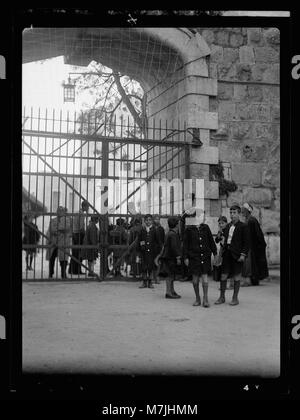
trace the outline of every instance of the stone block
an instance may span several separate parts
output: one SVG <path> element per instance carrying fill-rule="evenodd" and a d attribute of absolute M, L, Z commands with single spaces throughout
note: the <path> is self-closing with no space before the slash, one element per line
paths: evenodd
<path fill-rule="evenodd" d="M 227 205 L 228 209 L 233 205 L 235 204 L 242 205 L 243 201 L 243 195 L 241 190 L 238 190 L 236 191 L 228 194 L 230 195 L 227 198 Z"/>
<path fill-rule="evenodd" d="M 270 28 L 264 31 L 263 30 L 263 35 L 267 43 L 274 47 L 278 47 L 280 44 L 280 32 L 278 28 Z"/>
<path fill-rule="evenodd" d="M 212 132 L 211 135 L 211 141 L 218 141 L 216 142 L 223 141 L 227 141 L 228 139 L 229 134 L 228 125 L 220 122 L 218 130 Z M 216 145 L 218 145 L 217 143 Z"/>
<path fill-rule="evenodd" d="M 249 185 L 256 186 L 261 185 L 262 179 L 262 165 L 254 163 L 232 163 L 232 180 L 241 185 Z"/>
<path fill-rule="evenodd" d="M 248 44 L 253 45 L 260 45 L 264 43 L 264 41 L 261 30 L 260 28 L 247 28 L 247 30 Z"/>
<path fill-rule="evenodd" d="M 191 155 L 191 163 L 213 164 L 217 164 L 219 161 L 219 152 L 218 147 L 210 147 L 212 146 L 206 147 L 202 146 L 201 148 L 193 149 Z"/>
<path fill-rule="evenodd" d="M 268 68 L 264 71 L 262 80 L 265 82 L 272 83 L 279 83 L 280 81 L 280 75 L 279 68 L 279 64 L 275 64 L 268 66 Z"/>
<path fill-rule="evenodd" d="M 266 121 L 270 121 L 270 105 L 267 103 L 258 103 L 260 104 L 252 103 L 237 103 L 236 112 L 237 110 L 237 118 L 239 118 L 242 120 L 253 120 Z"/>
<path fill-rule="evenodd" d="M 218 84 L 217 79 L 210 78 L 206 77 L 193 76 L 189 76 L 183 81 L 178 84 L 178 97 L 188 94 L 198 94 L 205 95 L 216 96 L 218 92 Z"/>
<path fill-rule="evenodd" d="M 280 185 L 280 166 L 279 162 L 272 162 L 274 163 L 269 163 L 262 173 L 262 184 L 265 186 L 275 187 L 279 187 Z"/>
<path fill-rule="evenodd" d="M 218 147 L 219 147 L 219 157 L 221 162 L 240 162 L 241 160 L 241 152 L 240 147 L 238 147 L 231 142 L 230 143 L 226 142 L 227 143 L 220 143 Z"/>
<path fill-rule="evenodd" d="M 274 63 L 278 63 L 279 61 L 279 52 L 273 48 L 269 47 L 254 47 L 255 58 L 256 62 Z"/>
<path fill-rule="evenodd" d="M 213 97 L 210 97 L 209 100 L 209 112 L 218 112 L 218 99 Z"/>
<path fill-rule="evenodd" d="M 215 37 L 215 41 L 217 45 L 224 46 L 229 46 L 229 32 L 225 31 L 223 31 L 225 30 L 220 28 L 220 30 L 216 32 Z"/>
<path fill-rule="evenodd" d="M 253 47 L 249 46 L 241 46 L 239 49 L 239 60 L 241 64 L 255 64 L 255 60 Z"/>
<path fill-rule="evenodd" d="M 220 216 L 222 211 L 221 200 L 210 200 L 210 216 L 214 217 L 218 217 Z"/>
<path fill-rule="evenodd" d="M 213 199 L 215 200 L 219 199 L 219 183 L 215 181 L 213 181 L 205 180 L 204 185 L 204 198 L 207 199 Z"/>
<path fill-rule="evenodd" d="M 265 71 L 267 70 L 269 66 L 267 64 L 263 63 L 259 63 L 251 66 L 251 81 L 263 81 Z"/>
<path fill-rule="evenodd" d="M 218 63 L 223 62 L 223 47 L 220 47 L 222 46 L 212 44 L 211 46 L 211 50 L 210 61 Z"/>
<path fill-rule="evenodd" d="M 280 265 L 280 237 L 278 234 L 274 234 L 270 233 L 265 235 L 265 240 L 267 244 L 266 250 L 266 254 L 267 260 L 269 265 Z"/>
<path fill-rule="evenodd" d="M 280 120 L 280 107 L 276 105 L 273 105 L 271 108 L 271 117 L 272 121 L 276 121 Z"/>
<path fill-rule="evenodd" d="M 280 231 L 280 213 L 276 211 L 267 209 L 261 209 L 261 226 L 264 233 L 279 233 Z"/>
<path fill-rule="evenodd" d="M 209 29 L 204 29 L 201 34 L 205 40 L 208 44 L 212 44 L 213 43 L 215 39 L 215 35 L 213 31 Z"/>
<path fill-rule="evenodd" d="M 235 63 L 239 58 L 239 50 L 236 48 L 224 48 L 223 51 L 223 59 L 224 63 Z"/>
<path fill-rule="evenodd" d="M 204 129 L 217 129 L 218 127 L 218 114 L 214 112 L 202 112 L 200 111 L 191 113 L 191 110 L 187 108 L 185 112 L 180 115 L 180 121 L 181 121 L 183 125 L 185 120 L 186 121 L 187 127 L 200 127 Z"/>
<path fill-rule="evenodd" d="M 218 99 L 222 100 L 226 100 L 233 99 L 234 91 L 234 86 L 233 84 L 219 83 L 218 86 Z"/>
<path fill-rule="evenodd" d="M 263 86 L 263 101 L 269 101 L 273 103 L 278 103 L 279 105 L 280 90 L 279 86 Z"/>
<path fill-rule="evenodd" d="M 247 91 L 249 100 L 253 101 L 254 102 L 262 102 L 263 100 L 263 87 L 261 86 L 249 85 Z"/>
<path fill-rule="evenodd" d="M 235 80 L 236 78 L 236 65 L 232 64 L 219 64 L 218 67 L 218 79 L 221 80 Z"/>
<path fill-rule="evenodd" d="M 212 63 L 210 60 L 209 67 L 209 76 L 212 78 L 218 78 L 218 64 L 216 63 Z"/>
<path fill-rule="evenodd" d="M 252 130 L 253 124 L 248 122 L 240 122 L 236 123 L 232 123 L 231 127 L 231 131 L 232 139 L 236 140 L 240 140 L 247 139 L 252 137 Z"/>
<path fill-rule="evenodd" d="M 255 205 L 261 207 L 267 207 L 267 208 L 271 207 L 272 201 L 272 192 L 270 189 L 262 188 L 255 188 L 247 187 L 243 189 L 243 201 L 246 202 L 250 203 L 251 205 Z"/>
<path fill-rule="evenodd" d="M 214 217 L 206 215 L 205 219 L 205 223 L 209 226 L 211 231 L 213 235 L 216 235 L 219 229 L 218 224 L 218 217 Z M 206 213 L 209 214 L 209 213 L 210 212 Z"/>
<path fill-rule="evenodd" d="M 260 142 L 256 140 L 255 142 L 251 141 L 244 142 L 243 146 L 242 147 L 242 153 L 243 161 L 262 162 L 264 162 L 268 160 L 268 151 L 269 145 L 268 141 Z"/>
<path fill-rule="evenodd" d="M 251 79 L 251 66 L 248 64 L 242 64 L 238 63 L 240 64 L 236 64 L 236 79 L 240 81 L 250 81 Z"/>
<path fill-rule="evenodd" d="M 196 179 L 203 179 L 208 180 L 209 178 L 209 164 L 192 163 L 191 162 L 189 166 L 190 170 L 190 174 L 191 178 Z"/>
<path fill-rule="evenodd" d="M 240 34 L 231 34 L 230 36 L 229 43 L 230 41 L 230 46 L 234 48 L 239 47 L 244 44 L 244 37 Z"/>
<path fill-rule="evenodd" d="M 243 84 L 243 85 L 237 83 L 233 85 L 234 87 L 234 99 L 238 100 L 242 100 L 246 99 L 246 98 L 248 94 L 248 86 Z"/>
<path fill-rule="evenodd" d="M 231 120 L 235 119 L 236 115 L 236 105 L 234 102 L 224 101 L 220 101 L 219 104 L 219 120 L 224 121 Z"/>
<path fill-rule="evenodd" d="M 271 139 L 272 137 L 272 126 L 271 124 L 255 123 L 253 126 L 253 138 L 264 139 Z"/>

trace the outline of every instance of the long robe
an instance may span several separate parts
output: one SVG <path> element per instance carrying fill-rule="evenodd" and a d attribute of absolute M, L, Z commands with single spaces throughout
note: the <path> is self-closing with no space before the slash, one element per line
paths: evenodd
<path fill-rule="evenodd" d="M 252 216 L 250 216 L 247 222 L 248 229 L 249 233 L 250 245 L 250 276 L 252 284 L 257 284 L 261 280 L 269 276 L 266 254 L 266 244 L 263 233 L 259 224 L 256 218 Z"/>

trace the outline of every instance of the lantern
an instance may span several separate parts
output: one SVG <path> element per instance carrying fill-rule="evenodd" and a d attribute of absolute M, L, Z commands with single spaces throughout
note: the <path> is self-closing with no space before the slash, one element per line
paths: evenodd
<path fill-rule="evenodd" d="M 68 79 L 68 83 L 64 83 L 63 85 L 64 91 L 64 102 L 75 102 L 75 83 L 72 83 L 70 77 Z"/>

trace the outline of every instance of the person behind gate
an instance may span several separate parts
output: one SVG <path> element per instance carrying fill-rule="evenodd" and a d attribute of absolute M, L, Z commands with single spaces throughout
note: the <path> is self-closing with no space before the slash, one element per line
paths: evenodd
<path fill-rule="evenodd" d="M 48 239 L 47 244 L 48 246 L 46 254 L 46 258 L 49 262 L 49 278 L 52 278 L 54 273 L 54 266 L 56 258 L 58 257 L 60 263 L 61 269 L 61 278 L 67 278 L 66 269 L 68 262 L 70 252 L 71 238 L 71 223 L 70 218 L 66 216 L 67 210 L 64 206 L 59 206 L 57 209 L 57 217 L 53 218 L 50 222 L 47 234 Z"/>
<path fill-rule="evenodd" d="M 87 227 L 83 242 L 83 246 L 81 250 L 81 256 L 82 260 L 88 260 L 88 268 L 89 270 L 88 277 L 95 277 L 96 275 L 94 271 L 94 267 L 99 253 L 99 230 L 97 227 L 99 220 L 97 216 L 91 216 L 88 227 Z M 89 248 L 85 247 L 85 245 L 89 246 L 94 245 L 94 248 Z"/>
<path fill-rule="evenodd" d="M 74 216 L 73 220 L 72 229 L 72 244 L 78 248 L 72 248 L 72 255 L 74 259 L 72 257 L 69 267 L 69 274 L 84 274 L 81 270 L 81 264 L 82 260 L 81 255 L 81 250 L 78 246 L 83 244 L 83 242 L 87 225 L 87 215 L 89 208 L 89 204 L 87 200 L 83 200 L 81 204 L 81 208 L 78 214 Z"/>

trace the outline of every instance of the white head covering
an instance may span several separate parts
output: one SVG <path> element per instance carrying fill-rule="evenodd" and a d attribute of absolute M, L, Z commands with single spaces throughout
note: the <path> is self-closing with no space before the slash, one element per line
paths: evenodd
<path fill-rule="evenodd" d="M 203 209 L 193 207 L 195 215 L 187 218 L 186 219 L 185 221 L 186 225 L 199 225 L 204 222 L 205 212 Z"/>
<path fill-rule="evenodd" d="M 252 205 L 248 203 L 244 203 L 242 207 L 246 209 L 251 213 L 252 213 L 253 209 Z"/>

